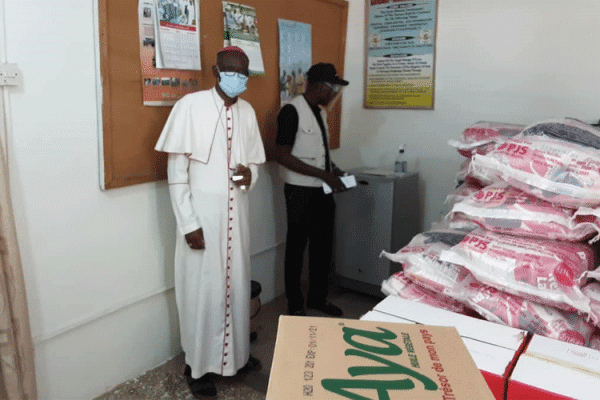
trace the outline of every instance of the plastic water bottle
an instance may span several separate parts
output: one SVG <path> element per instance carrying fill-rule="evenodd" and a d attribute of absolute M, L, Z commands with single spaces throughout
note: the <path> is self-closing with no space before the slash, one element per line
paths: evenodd
<path fill-rule="evenodd" d="M 404 145 L 400 145 L 397 157 L 396 158 L 394 164 L 394 171 L 397 173 L 407 173 L 407 161 L 405 157 L 405 152 Z"/>

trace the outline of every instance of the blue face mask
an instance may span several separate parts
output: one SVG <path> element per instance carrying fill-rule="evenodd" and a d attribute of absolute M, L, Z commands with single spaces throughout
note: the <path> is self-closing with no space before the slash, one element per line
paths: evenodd
<path fill-rule="evenodd" d="M 235 72 L 219 72 L 220 77 L 219 86 L 228 97 L 233 99 L 245 91 L 248 77 L 242 74 Z"/>

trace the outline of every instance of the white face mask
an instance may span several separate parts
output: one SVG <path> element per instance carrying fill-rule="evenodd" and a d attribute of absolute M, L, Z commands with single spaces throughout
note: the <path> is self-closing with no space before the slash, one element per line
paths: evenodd
<path fill-rule="evenodd" d="M 235 98 L 246 90 L 246 88 L 248 77 L 244 75 L 237 72 L 223 72 L 219 71 L 220 80 L 218 85 L 229 98 Z"/>

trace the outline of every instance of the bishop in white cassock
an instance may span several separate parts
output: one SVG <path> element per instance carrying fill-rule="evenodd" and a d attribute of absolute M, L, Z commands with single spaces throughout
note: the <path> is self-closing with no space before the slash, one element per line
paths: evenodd
<path fill-rule="evenodd" d="M 265 163 L 265 154 L 254 110 L 248 102 L 236 96 L 245 89 L 248 61 L 244 53 L 238 48 L 228 47 L 219 52 L 216 66 L 212 68 L 218 84 L 211 89 L 188 94 L 174 105 L 154 150 L 168 152 L 168 179 L 171 199 L 177 223 L 175 262 L 175 290 L 180 324 L 181 340 L 187 366 L 188 381 L 213 373 L 225 376 L 235 375 L 249 360 L 250 281 L 249 224 L 248 190 L 252 189 L 258 177 L 257 164 Z"/>

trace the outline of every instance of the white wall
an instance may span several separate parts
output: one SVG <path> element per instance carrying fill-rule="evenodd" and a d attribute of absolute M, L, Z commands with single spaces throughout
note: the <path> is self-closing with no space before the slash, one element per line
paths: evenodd
<path fill-rule="evenodd" d="M 447 194 L 453 189 L 455 175 L 463 158 L 446 144 L 447 140 L 457 138 L 468 125 L 480 120 L 529 124 L 545 118 L 570 116 L 588 122 L 597 122 L 600 117 L 599 99 L 600 77 L 600 32 L 598 25 L 600 2 L 596 0 L 520 0 L 465 0 L 439 1 L 436 54 L 435 110 L 380 110 L 363 108 L 365 0 L 349 0 L 349 13 L 345 77 L 351 83 L 344 91 L 341 148 L 333 152 L 334 161 L 346 168 L 361 166 L 391 166 L 399 144 L 406 143 L 408 157 L 416 158 L 424 197 L 424 228 L 428 229 L 447 210 L 443 203 Z"/>
<path fill-rule="evenodd" d="M 81 399 L 94 397 L 120 383 L 162 363 L 180 351 L 178 325 L 173 289 L 174 222 L 166 183 L 161 182 L 105 191 L 100 190 L 98 148 L 101 117 L 98 88 L 99 84 L 96 23 L 97 1 L 58 0 L 51 2 L 27 0 L 0 0 L 5 15 L 0 24 L 7 34 L 2 54 L 6 61 L 18 64 L 24 78 L 22 87 L 7 89 L 10 120 L 7 145 L 10 154 L 11 184 L 26 283 L 32 330 L 36 347 L 36 365 L 40 399 Z M 261 168 L 261 179 L 252 195 L 252 228 L 257 234 L 252 241 L 252 276 L 263 285 L 262 301 L 267 302 L 282 292 L 282 277 L 276 265 L 281 265 L 283 234 L 281 212 L 282 190 L 272 165 Z"/>
<path fill-rule="evenodd" d="M 167 360 L 180 350 L 172 286 L 172 270 L 174 221 L 164 181 L 102 192 L 99 188 L 98 137 L 99 133 L 98 72 L 95 29 L 95 1 L 58 0 L 51 2 L 27 0 L 0 0 L 5 9 L 6 60 L 20 65 L 25 85 L 8 91 L 10 126 L 8 137 L 12 189 L 36 351 L 36 361 L 40 399 L 80 399 L 92 397 Z M 397 144 L 406 142 L 408 155 L 418 159 L 424 197 L 426 227 L 444 211 L 443 199 L 450 190 L 461 159 L 445 142 L 457 137 L 466 126 L 478 120 L 526 123 L 549 117 L 571 116 L 590 122 L 600 118 L 598 107 L 600 33 L 597 28 L 600 2 L 589 0 L 480 1 L 476 0 L 440 1 L 437 45 L 436 104 L 435 111 L 385 110 L 363 110 L 364 0 L 350 0 L 345 76 L 352 84 L 344 91 L 341 148 L 333 152 L 334 161 L 346 168 L 370 164 L 391 164 Z M 258 186 L 251 195 L 253 242 L 253 277 L 263 285 L 262 301 L 267 301 L 281 293 L 284 216 L 281 187 L 273 165 L 262 168 Z"/>

